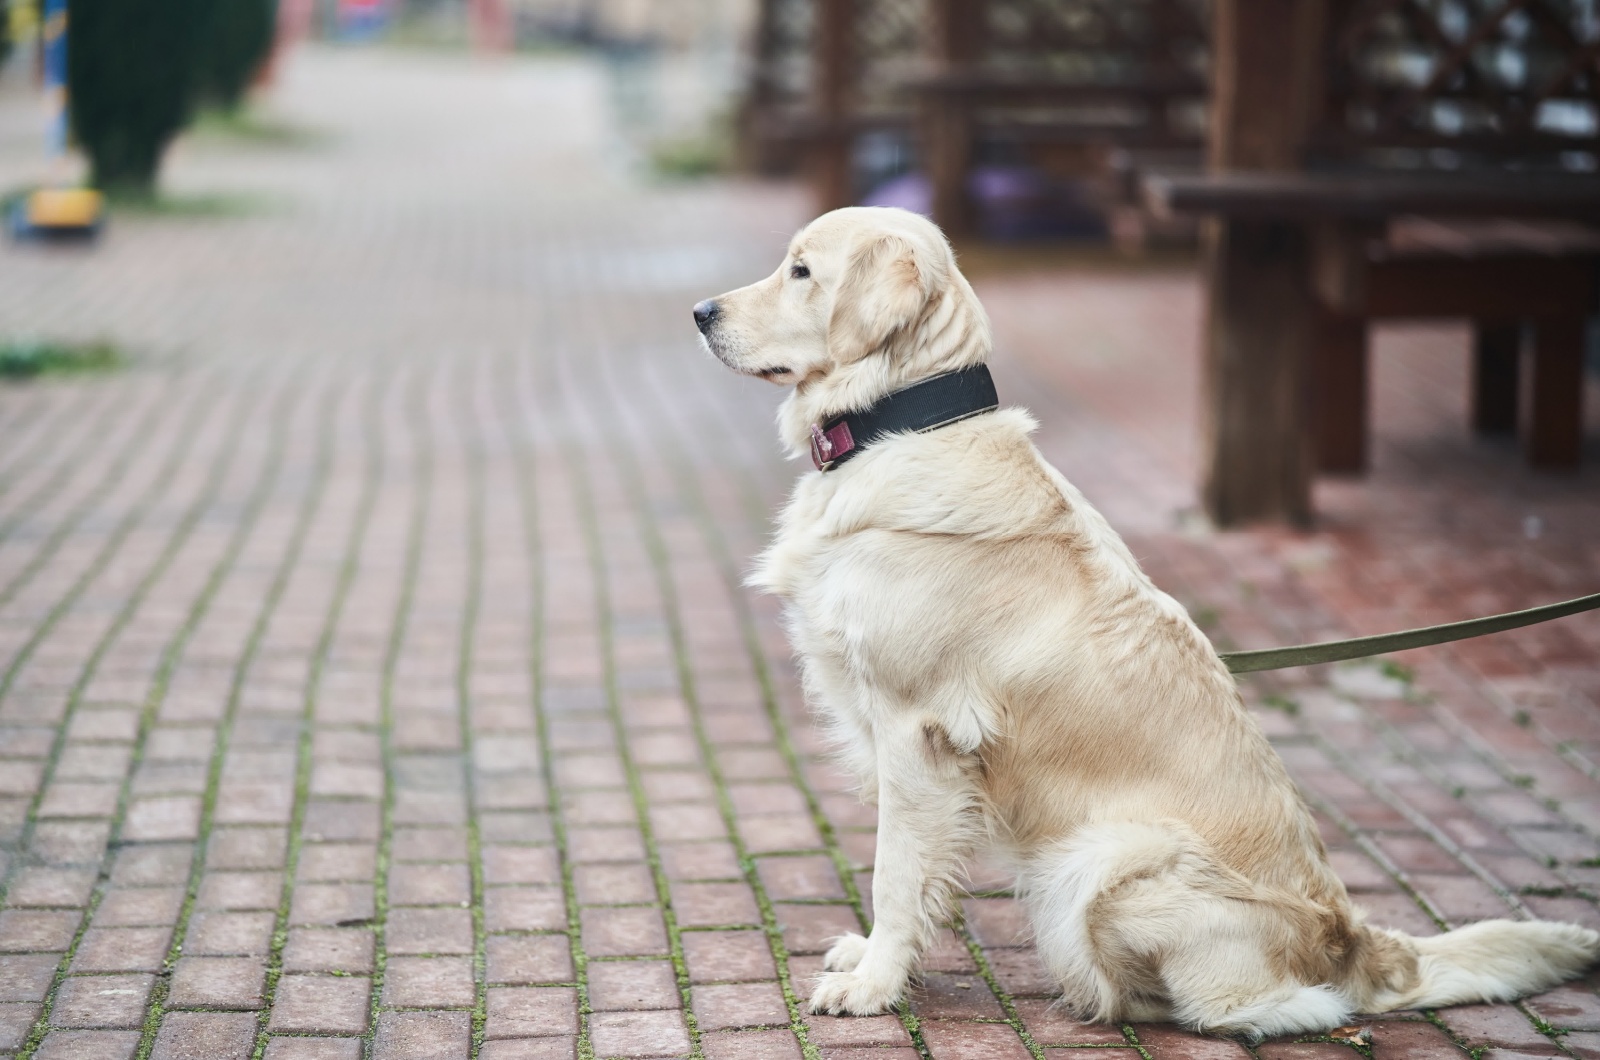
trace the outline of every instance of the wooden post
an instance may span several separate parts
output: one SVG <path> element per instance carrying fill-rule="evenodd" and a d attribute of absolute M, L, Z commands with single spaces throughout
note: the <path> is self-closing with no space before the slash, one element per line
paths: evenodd
<path fill-rule="evenodd" d="M 1582 446 L 1582 401 L 1584 386 L 1584 320 L 1578 317 L 1543 318 L 1535 322 L 1532 348 L 1523 365 L 1523 388 L 1526 404 L 1520 417 L 1526 458 L 1533 467 L 1574 471 L 1579 465 Z"/>
<path fill-rule="evenodd" d="M 1287 221 L 1217 220 L 1207 227 L 1208 282 L 1205 379 L 1205 476 L 1202 495 L 1211 519 L 1221 527 L 1259 520 L 1309 522 L 1313 450 L 1306 384 L 1319 311 L 1311 290 L 1308 239 L 1303 227 Z M 1213 7 L 1213 75 L 1209 159 L 1212 170 L 1295 170 L 1321 98 L 1325 0 L 1215 0 Z"/>
<path fill-rule="evenodd" d="M 1363 316 L 1337 314 L 1324 310 L 1317 317 L 1313 342 L 1310 383 L 1315 435 L 1315 470 L 1336 474 L 1358 474 L 1367 469 L 1369 428 L 1369 362 L 1367 321 Z"/>
<path fill-rule="evenodd" d="M 1474 321 L 1471 405 L 1471 423 L 1476 431 L 1488 434 L 1512 434 L 1516 431 L 1519 400 L 1519 359 L 1522 331 L 1520 322 Z"/>
<path fill-rule="evenodd" d="M 972 109 L 966 92 L 933 90 L 923 92 L 919 114 L 925 166 L 932 189 L 933 218 L 952 239 L 970 235 L 976 221 L 967 186 L 974 159 L 975 142 Z M 933 7 L 933 38 L 932 73 L 945 78 L 975 71 L 982 54 L 985 0 L 935 0 Z"/>
<path fill-rule="evenodd" d="M 815 10 L 813 63 L 816 109 L 819 126 L 812 159 L 813 181 L 817 212 L 823 212 L 853 204 L 854 198 L 852 163 L 853 139 L 851 121 L 855 92 L 854 3 L 850 0 L 818 0 Z"/>

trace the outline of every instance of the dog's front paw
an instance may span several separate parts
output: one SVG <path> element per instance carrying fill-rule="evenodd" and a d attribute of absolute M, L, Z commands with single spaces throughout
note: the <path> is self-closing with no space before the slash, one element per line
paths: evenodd
<path fill-rule="evenodd" d="M 811 997 L 810 1010 L 815 1014 L 870 1016 L 889 1012 L 899 1003 L 905 984 L 904 978 L 889 982 L 851 972 L 832 972 L 819 977 Z"/>
<path fill-rule="evenodd" d="M 830 972 L 847 972 L 854 971 L 861 961 L 867 950 L 868 940 L 859 934 L 847 933 L 836 939 L 825 955 L 823 963 L 824 969 Z"/>

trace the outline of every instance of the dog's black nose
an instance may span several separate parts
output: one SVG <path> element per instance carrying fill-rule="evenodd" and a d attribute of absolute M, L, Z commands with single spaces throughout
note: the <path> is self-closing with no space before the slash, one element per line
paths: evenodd
<path fill-rule="evenodd" d="M 696 304 L 692 310 L 697 328 L 704 334 L 717 317 L 719 313 L 719 308 L 713 300 L 707 299 Z"/>

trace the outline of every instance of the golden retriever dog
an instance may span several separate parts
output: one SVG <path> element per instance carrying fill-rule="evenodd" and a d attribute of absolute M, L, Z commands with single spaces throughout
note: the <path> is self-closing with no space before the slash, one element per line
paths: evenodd
<path fill-rule="evenodd" d="M 1260 1036 L 1320 1031 L 1344 1024 L 1352 1013 L 1513 999 L 1575 977 L 1600 953 L 1600 934 L 1571 924 L 1493 920 L 1423 939 L 1365 924 L 1329 863 L 1312 817 L 1209 642 L 1178 603 L 1151 582 L 1111 526 L 1029 441 L 1036 424 L 1022 408 L 994 408 L 933 429 L 878 436 L 848 463 L 802 475 L 749 582 L 783 598 L 807 693 L 880 816 L 870 936 L 846 935 L 833 944 L 809 1002 L 816 1013 L 877 1015 L 900 1003 L 936 930 L 952 916 L 965 861 L 985 843 L 1013 864 L 1041 959 L 1077 1015 L 1098 1020 L 1170 1020 L 1196 1030 Z M 918 215 L 888 208 L 848 208 L 824 215 L 799 232 L 773 275 L 695 306 L 705 346 L 732 370 L 793 387 L 777 415 L 783 441 L 798 456 L 832 418 L 872 408 L 907 387 L 984 363 L 992 351 L 989 322 L 939 229 Z"/>

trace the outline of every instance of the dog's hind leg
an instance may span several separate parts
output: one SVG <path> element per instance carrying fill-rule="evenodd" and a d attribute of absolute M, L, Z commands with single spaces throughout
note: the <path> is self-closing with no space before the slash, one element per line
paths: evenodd
<path fill-rule="evenodd" d="M 1023 876 L 1023 893 L 1035 925 L 1039 956 L 1062 987 L 1065 1003 L 1083 1017 L 1101 1020 L 1149 1019 L 1153 1009 L 1189 1029 L 1260 1036 L 1327 1029 L 1341 1024 L 1353 1006 L 1333 987 L 1297 982 L 1268 956 L 1290 943 L 1289 926 L 1271 903 L 1261 901 L 1249 882 L 1219 865 L 1195 832 L 1178 822 L 1104 822 L 1087 827 L 1029 866 Z"/>
<path fill-rule="evenodd" d="M 940 728 L 915 715 L 885 717 L 875 728 L 879 814 L 878 838 L 873 881 L 874 927 L 867 938 L 849 934 L 838 941 L 825 958 L 826 973 L 818 981 L 810 999 L 813 1013 L 868 1015 L 888 1011 L 898 1003 L 927 946 L 952 911 L 952 900 L 960 872 L 983 830 L 976 776 L 976 756 L 958 751 Z"/>

